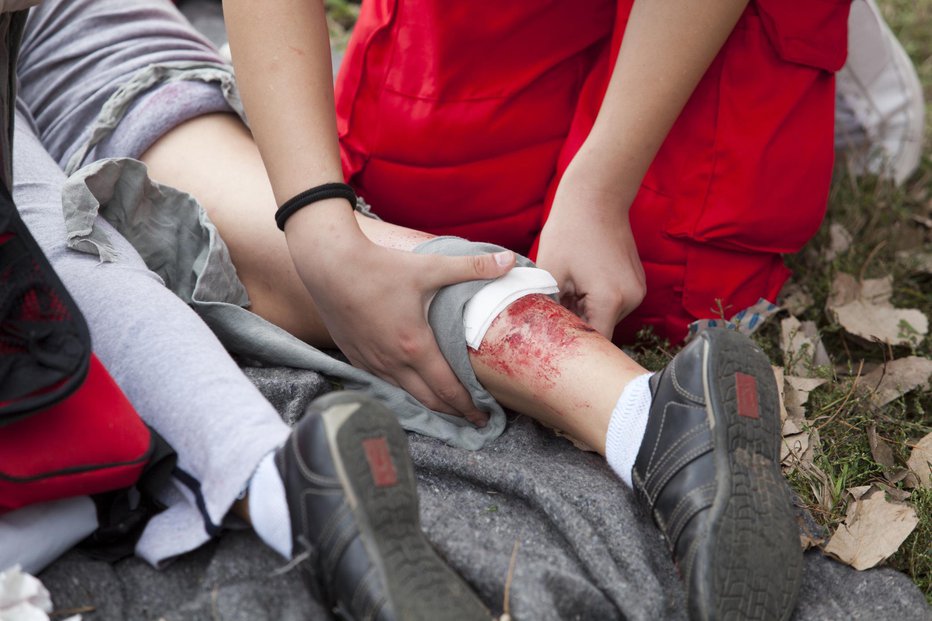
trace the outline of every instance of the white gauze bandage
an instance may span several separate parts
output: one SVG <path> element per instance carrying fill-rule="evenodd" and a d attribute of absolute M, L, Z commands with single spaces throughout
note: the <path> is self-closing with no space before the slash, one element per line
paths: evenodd
<path fill-rule="evenodd" d="M 487 331 L 494 320 L 507 306 L 522 297 L 533 294 L 556 294 L 559 290 L 556 281 L 550 273 L 542 269 L 527 267 L 515 267 L 505 275 L 491 282 L 481 289 L 465 304 L 463 318 L 466 341 L 470 348 L 478 349 Z"/>

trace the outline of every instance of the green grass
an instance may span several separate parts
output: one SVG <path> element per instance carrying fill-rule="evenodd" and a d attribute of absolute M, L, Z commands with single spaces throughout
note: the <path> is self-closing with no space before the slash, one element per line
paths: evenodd
<path fill-rule="evenodd" d="M 927 147 L 920 170 L 900 189 L 877 179 L 853 179 L 840 165 L 835 174 L 828 214 L 820 231 L 803 252 L 786 259 L 796 275 L 793 280 L 806 288 L 816 301 L 803 318 L 817 322 L 825 345 L 837 366 L 848 369 L 850 374 L 835 373 L 830 383 L 812 393 L 807 415 L 821 435 L 821 450 L 814 463 L 825 475 L 827 482 L 799 472 L 790 477 L 792 484 L 819 522 L 831 529 L 843 520 L 846 508 L 844 489 L 884 481 L 884 468 L 873 459 L 867 437 L 870 426 L 891 446 L 898 467 L 904 467 L 913 443 L 932 430 L 932 393 L 928 390 L 907 395 L 882 408 L 875 408 L 863 392 L 850 390 L 861 361 L 879 363 L 894 357 L 917 355 L 932 358 L 932 337 L 928 336 L 913 346 L 890 349 L 876 344 L 868 346 L 849 337 L 824 311 L 829 285 L 838 270 L 867 278 L 894 276 L 894 305 L 919 309 L 932 319 L 932 276 L 921 274 L 903 253 L 932 252 L 932 232 L 914 217 L 932 218 L 932 165 Z M 927 102 L 932 102 L 932 0 L 879 0 L 886 18 L 915 62 L 923 84 Z M 932 604 L 932 490 L 911 490 L 908 502 L 918 511 L 919 525 L 887 564 L 910 575 Z M 821 257 L 828 240 L 828 227 L 833 223 L 841 224 L 851 233 L 854 240 L 849 250 L 829 263 Z M 772 353 L 777 350 L 779 332 L 772 327 L 758 338 Z M 828 486 L 830 502 L 813 491 Z M 926 145 L 932 137 L 932 122 L 927 122 Z M 927 106 L 927 120 L 932 121 L 932 107 Z M 902 481 L 891 486 L 903 490 Z"/>

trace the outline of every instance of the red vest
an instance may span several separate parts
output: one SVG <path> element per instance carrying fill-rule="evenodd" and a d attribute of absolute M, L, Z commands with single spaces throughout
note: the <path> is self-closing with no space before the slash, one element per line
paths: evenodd
<path fill-rule="evenodd" d="M 345 177 L 386 221 L 431 232 L 493 242 L 530 254 L 560 175 L 590 130 L 602 99 L 633 0 L 587 0 L 511 3 L 482 0 L 461 4 L 428 0 L 368 0 L 364 5 L 337 80 L 337 114 Z M 709 316 L 715 299 L 720 298 L 736 312 L 761 296 L 773 298 L 788 274 L 776 253 L 796 252 L 818 228 L 826 207 L 833 155 L 834 72 L 845 62 L 848 0 L 753 0 L 690 99 L 649 170 L 630 214 L 648 279 L 648 296 L 629 324 L 651 323 L 675 338 L 692 318 Z"/>

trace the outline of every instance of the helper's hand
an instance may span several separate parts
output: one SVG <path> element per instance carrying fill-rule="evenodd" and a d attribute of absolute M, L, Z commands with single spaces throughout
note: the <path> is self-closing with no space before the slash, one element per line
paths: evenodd
<path fill-rule="evenodd" d="M 616 197 L 569 187 L 565 182 L 560 184 L 550 216 L 542 229 L 537 260 L 537 265 L 551 272 L 560 286 L 560 302 L 578 315 L 603 335 L 610 339 L 616 324 L 640 304 L 646 293 L 645 275 L 640 261 L 627 214 L 627 205 L 619 205 Z"/>
<path fill-rule="evenodd" d="M 354 366 L 364 369 L 404 389 L 429 408 L 464 417 L 475 425 L 484 426 L 489 415 L 477 409 L 466 390 L 441 354 L 426 318 L 427 306 L 437 290 L 443 286 L 471 280 L 496 278 L 509 271 L 516 261 L 513 252 L 464 257 L 422 255 L 379 247 L 361 236 L 351 240 L 329 239 L 327 253 L 308 259 L 312 253 L 296 252 L 289 232 L 289 245 L 299 273 L 310 291 L 333 340 Z"/>

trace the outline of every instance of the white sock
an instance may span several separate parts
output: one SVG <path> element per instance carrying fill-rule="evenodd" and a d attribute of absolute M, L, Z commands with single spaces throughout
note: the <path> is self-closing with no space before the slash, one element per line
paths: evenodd
<path fill-rule="evenodd" d="M 652 374 L 646 373 L 635 378 L 626 385 L 616 404 L 611 417 L 606 438 L 606 461 L 616 473 L 628 486 L 632 488 L 632 469 L 645 433 L 651 401 L 651 396 L 648 381 Z"/>
<path fill-rule="evenodd" d="M 267 454 L 260 462 L 250 481 L 248 488 L 249 500 L 249 514 L 254 530 L 263 542 L 287 559 L 292 557 L 292 537 L 289 511 L 287 503 L 284 485 L 274 461 L 274 451 Z"/>

